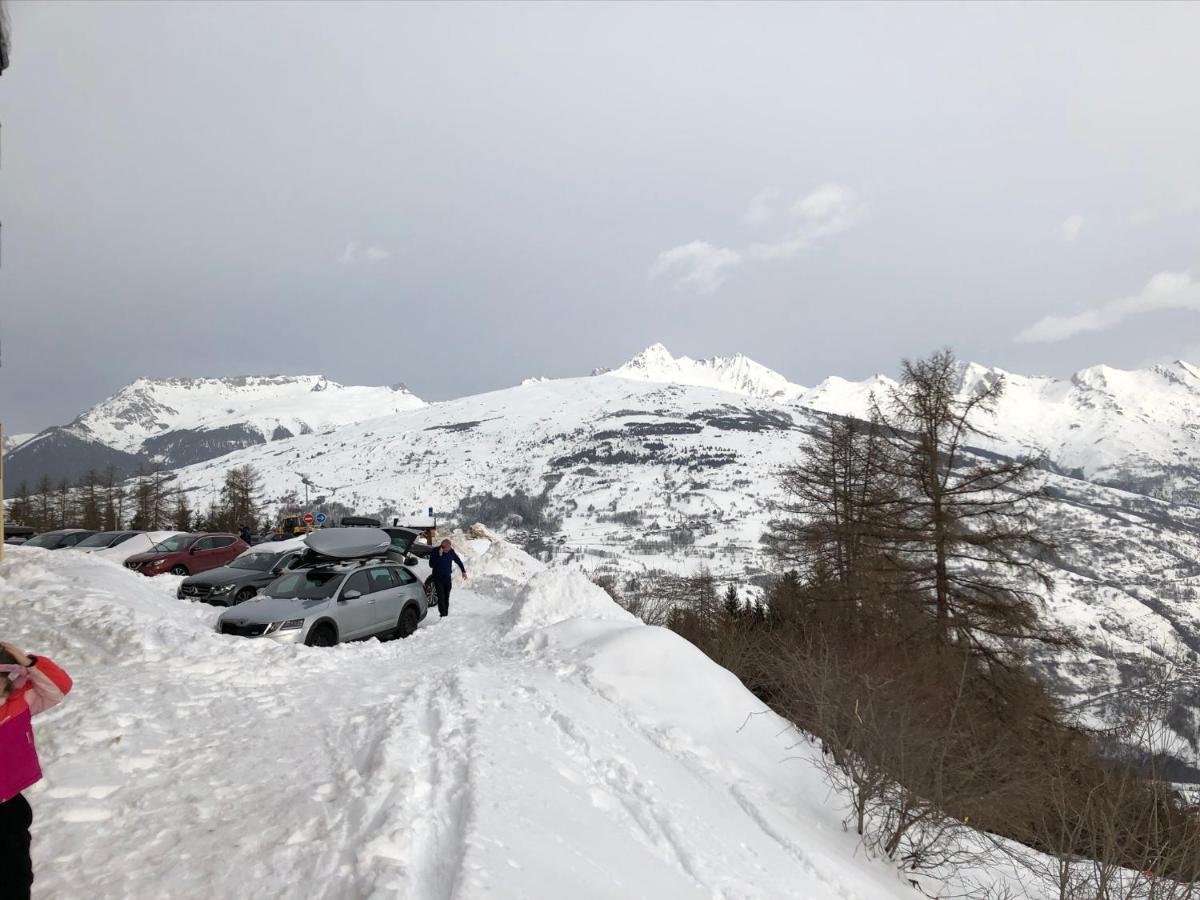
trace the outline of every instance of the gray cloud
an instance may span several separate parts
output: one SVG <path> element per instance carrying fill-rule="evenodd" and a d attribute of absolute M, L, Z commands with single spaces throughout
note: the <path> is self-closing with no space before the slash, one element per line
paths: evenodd
<path fill-rule="evenodd" d="M 374 245 L 364 245 L 351 241 L 346 246 L 341 256 L 337 258 L 337 263 L 349 265 L 377 263 L 392 256 L 391 252 Z"/>
<path fill-rule="evenodd" d="M 1076 242 L 1085 223 L 1085 218 L 1080 214 L 1076 213 L 1069 216 L 1062 222 L 1059 225 L 1057 229 L 1059 235 L 1064 242 L 1071 243 Z"/>
<path fill-rule="evenodd" d="M 1044 317 L 1019 333 L 1016 339 L 1021 342 L 1058 342 L 1089 332 L 1105 331 L 1131 318 L 1163 310 L 1184 310 L 1200 312 L 1200 286 L 1188 272 L 1162 272 L 1152 277 L 1138 293 L 1105 303 L 1077 314 L 1064 316 L 1054 315 Z"/>
<path fill-rule="evenodd" d="M 702 240 L 695 240 L 659 253 L 649 272 L 651 280 L 671 275 L 675 289 L 692 289 L 701 294 L 711 294 L 721 287 L 731 270 L 747 260 L 762 261 L 788 259 L 813 246 L 820 240 L 848 230 L 866 218 L 869 208 L 865 201 L 851 188 L 828 182 L 796 200 L 787 214 L 787 230 L 773 242 L 753 244 L 741 251 L 717 246 Z M 774 206 L 779 196 L 778 189 L 771 188 L 760 193 L 751 201 L 742 219 L 745 224 L 764 225 L 776 218 Z"/>

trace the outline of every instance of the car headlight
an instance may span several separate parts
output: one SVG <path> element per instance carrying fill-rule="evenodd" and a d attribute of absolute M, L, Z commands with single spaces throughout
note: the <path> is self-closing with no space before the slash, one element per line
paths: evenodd
<path fill-rule="evenodd" d="M 214 588 L 212 592 L 214 594 L 221 594 L 228 593 L 234 590 L 236 586 L 236 583 L 231 583 L 223 585 Z"/>
<path fill-rule="evenodd" d="M 266 635 L 274 633 L 278 631 L 293 630 L 301 628 L 304 623 L 304 619 L 294 619 L 281 622 L 274 622 L 268 625 L 263 634 Z"/>

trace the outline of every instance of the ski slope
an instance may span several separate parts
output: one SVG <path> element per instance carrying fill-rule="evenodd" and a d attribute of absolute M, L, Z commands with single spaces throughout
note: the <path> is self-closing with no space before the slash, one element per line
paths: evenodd
<path fill-rule="evenodd" d="M 878 898 L 919 896 L 895 869 L 863 857 L 811 762 L 812 749 L 728 674 L 677 636 L 636 622 L 577 572 L 546 568 L 508 543 L 478 540 L 460 544 L 474 579 L 454 592 L 451 618 L 430 617 L 408 641 L 363 642 L 322 650 L 220 636 L 211 629 L 218 611 L 175 601 L 176 578 L 146 579 L 103 559 L 15 547 L 0 566 L 0 613 L 5 637 L 56 659 L 76 678 L 76 689 L 62 706 L 37 720 L 45 780 L 27 793 L 35 811 L 36 894 L 41 898 L 171 898 L 732 897 Z"/>

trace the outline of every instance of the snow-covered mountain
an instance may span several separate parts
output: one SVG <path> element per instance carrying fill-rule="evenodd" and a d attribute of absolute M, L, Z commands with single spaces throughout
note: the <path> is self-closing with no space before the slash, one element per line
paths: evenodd
<path fill-rule="evenodd" d="M 729 357 L 714 357 L 702 360 L 694 360 L 686 356 L 674 357 L 662 343 L 655 343 L 616 369 L 596 371 L 600 375 L 656 382 L 700 386 L 733 392 L 748 396 L 785 402 L 798 399 L 805 393 L 805 389 L 788 381 L 784 376 L 740 354 Z"/>
<path fill-rule="evenodd" d="M 592 571 L 644 578 L 661 571 L 691 574 L 702 564 L 749 595 L 763 584 L 771 569 L 759 545 L 778 496 L 777 470 L 800 455 L 805 438 L 822 425 L 826 414 L 800 406 L 707 387 L 607 375 L 536 382 L 253 447 L 179 470 L 178 484 L 193 493 L 192 508 L 201 510 L 227 467 L 251 463 L 261 472 L 267 504 L 293 503 L 306 480 L 318 504 L 335 501 L 367 514 L 421 515 L 432 505 L 443 520 L 483 517 L 557 560 Z M 1139 679 L 1147 666 L 1174 652 L 1200 651 L 1200 510 L 1100 485 L 1063 473 L 1050 475 L 1043 517 L 1062 545 L 1047 613 L 1082 634 L 1086 652 L 1042 661 L 1063 695 L 1077 702 Z M 1200 709 L 1193 704 L 1179 714 L 1178 755 L 1189 761 L 1200 760 Z"/>
<path fill-rule="evenodd" d="M 422 406 L 423 402 L 402 386 L 386 387 L 344 386 L 318 375 L 188 379 L 139 379 L 65 425 L 49 428 L 16 447 L 8 454 L 6 486 L 11 492 L 21 480 L 32 484 L 45 473 L 54 479 L 76 477 L 89 468 L 100 470 L 111 464 L 125 474 L 144 462 L 157 463 L 170 468 L 212 458 L 237 449 Z"/>
<path fill-rule="evenodd" d="M 338 502 L 366 514 L 420 515 L 432 505 L 442 518 L 481 518 L 529 541 L 534 549 L 589 571 L 644 577 L 659 571 L 690 573 L 702 564 L 749 593 L 759 589 L 770 571 L 759 545 L 778 495 L 777 470 L 797 457 L 806 437 L 821 426 L 827 413 L 863 414 L 871 392 L 884 393 L 891 383 L 882 375 L 857 383 L 833 378 L 807 389 L 743 358 L 688 361 L 656 345 L 618 369 L 595 377 L 530 380 L 517 387 L 427 406 L 401 391 L 392 401 L 413 407 L 383 414 L 367 389 L 314 390 L 319 378 L 240 409 L 199 400 L 186 417 L 164 392 L 80 421 L 119 447 L 155 447 L 155 400 L 173 411 L 161 431 L 167 436 L 193 433 L 185 425 L 201 423 L 200 436 L 247 423 L 257 432 L 234 450 L 208 445 L 201 460 L 178 469 L 178 484 L 191 493 L 191 508 L 204 510 L 227 467 L 251 463 L 262 474 L 266 506 L 294 505 L 307 483 L 314 504 Z M 1078 656 L 1042 660 L 1063 695 L 1076 702 L 1139 679 L 1146 666 L 1176 651 L 1200 652 L 1200 526 L 1197 376 L 1195 367 L 1182 363 L 1134 372 L 1090 368 L 1067 380 L 1024 377 L 968 364 L 962 369 L 962 391 L 1003 373 L 1009 387 L 995 420 L 983 423 L 997 437 L 984 448 L 1008 453 L 1043 446 L 1056 466 L 1043 514 L 1061 538 L 1049 614 L 1082 634 L 1087 650 Z M 1175 719 L 1181 758 L 1200 762 L 1200 704 L 1190 700 Z M 368 397 L 333 408 L 325 419 L 305 412 L 324 397 Z M 279 423 L 294 436 L 267 433 Z M 124 452 L 93 440 L 88 446 Z"/>
<path fill-rule="evenodd" d="M 1200 504 L 1200 368 L 1179 360 L 1171 364 L 1129 371 L 1100 365 L 1082 370 L 1066 379 L 1022 375 L 973 363 L 963 364 L 960 392 L 969 394 L 1002 376 L 1007 386 L 990 429 L 995 439 L 980 441 L 985 448 L 1013 455 L 1042 450 L 1056 466 L 1093 481 L 1138 492 Z M 672 356 L 662 344 L 655 344 L 605 376 L 709 387 L 835 414 L 866 417 L 873 393 L 883 402 L 896 381 L 881 374 L 856 382 L 832 376 L 811 389 L 791 383 L 785 377 L 740 355 L 699 361 Z"/>

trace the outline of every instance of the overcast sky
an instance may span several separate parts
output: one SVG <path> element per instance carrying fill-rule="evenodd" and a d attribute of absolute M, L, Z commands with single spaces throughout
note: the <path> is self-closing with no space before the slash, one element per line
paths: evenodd
<path fill-rule="evenodd" d="M 12 67 L 0 78 L 2 267 L 0 271 L 0 416 L 14 433 L 65 421 L 138 376 L 321 372 L 343 383 L 406 383 L 422 398 L 440 399 L 511 385 L 530 375 L 565 376 L 620 362 L 655 340 L 692 357 L 742 352 L 802 383 L 895 370 L 898 359 L 949 344 L 963 357 L 1027 373 L 1063 374 L 1099 362 L 1128 368 L 1181 357 L 1200 363 L 1200 161 L 1200 5 L 846 5 L 205 3 L 11 3 Z"/>

